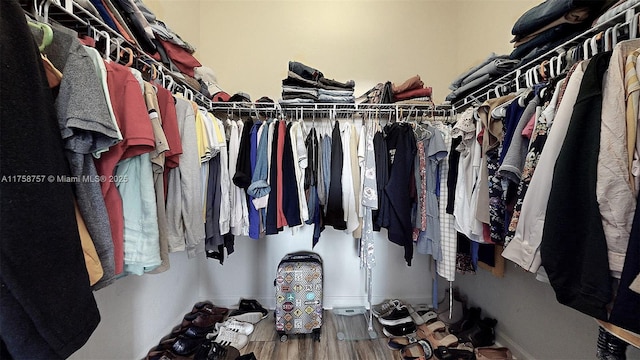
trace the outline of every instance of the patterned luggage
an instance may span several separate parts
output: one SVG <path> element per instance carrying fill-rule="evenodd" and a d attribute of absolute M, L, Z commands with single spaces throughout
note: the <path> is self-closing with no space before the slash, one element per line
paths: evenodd
<path fill-rule="evenodd" d="M 317 253 L 302 251 L 285 255 L 279 263 L 274 283 L 276 294 L 275 321 L 277 331 L 281 341 L 286 341 L 289 334 L 305 334 L 312 333 L 315 341 L 320 341 L 320 328 L 322 324 L 323 309 L 322 304 L 322 281 L 323 275 L 322 260 Z"/>

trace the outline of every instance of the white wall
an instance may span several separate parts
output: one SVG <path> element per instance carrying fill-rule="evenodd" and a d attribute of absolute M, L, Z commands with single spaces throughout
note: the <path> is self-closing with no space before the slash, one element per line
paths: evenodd
<path fill-rule="evenodd" d="M 264 94 L 276 100 L 280 95 L 280 81 L 286 77 L 287 60 L 300 60 L 318 68 L 337 80 L 356 79 L 358 93 L 381 81 L 401 81 L 417 73 L 433 88 L 435 101 L 442 101 L 448 92 L 447 86 L 455 76 L 483 59 L 491 52 L 506 54 L 512 50 L 509 43 L 511 26 L 520 14 L 542 1 L 534 0 L 409 0 L 289 1 L 147 0 L 147 5 L 175 31 L 198 48 L 196 55 L 202 63 L 214 69 L 222 86 L 229 92 L 247 91 L 255 100 Z M 185 253 L 171 254 L 172 268 L 164 274 L 125 278 L 95 293 L 103 320 L 86 346 L 73 355 L 72 359 L 139 359 L 188 312 L 195 301 L 208 298 L 223 306 L 237 304 L 239 297 L 256 298 L 269 308 L 274 306 L 273 280 L 278 261 L 288 252 L 311 248 L 311 228 L 307 227 L 293 236 L 287 232 L 256 241 L 246 238 L 236 238 L 236 252 L 227 258 L 222 266 L 217 261 L 203 258 L 187 260 Z M 534 359 L 594 359 L 597 326 L 591 319 L 557 303 L 549 287 L 508 263 L 504 279 L 496 279 L 481 269 L 477 275 L 459 276 L 455 284 L 470 300 L 470 304 L 483 308 L 483 314 L 497 318 L 502 341 Z M 402 247 L 387 242 L 385 232 L 375 235 L 378 266 L 374 269 L 373 302 L 392 297 L 400 297 L 412 302 L 429 303 L 431 296 L 431 274 L 426 256 L 416 254 L 412 268 L 404 264 Z M 365 304 L 364 278 L 352 238 L 327 227 L 314 251 L 322 255 L 325 265 L 325 303 L 327 307 L 356 306 Z M 629 351 L 629 359 L 640 359 L 638 350 Z"/>
<path fill-rule="evenodd" d="M 201 297 L 213 299 L 216 303 L 229 305 L 237 304 L 240 297 L 256 298 L 266 307 L 275 308 L 275 294 L 273 284 L 278 263 L 286 253 L 302 250 L 316 251 L 323 258 L 324 272 L 324 308 L 356 306 L 366 305 L 365 278 L 364 271 L 360 266 L 356 240 L 341 231 L 328 227 L 324 231 L 317 246 L 311 249 L 313 227 L 306 226 L 294 235 L 288 229 L 278 235 L 268 236 L 264 239 L 254 240 L 247 238 L 236 238 L 236 252 L 228 257 L 222 266 L 217 261 L 207 260 L 207 271 L 201 275 L 200 291 Z M 386 238 L 386 230 L 375 235 L 375 250 L 377 265 L 373 271 L 373 302 L 379 302 L 386 298 L 399 297 L 417 303 L 430 303 L 431 276 L 426 255 L 415 254 L 411 267 L 406 266 L 403 257 L 404 251 L 402 247 L 389 242 Z"/>

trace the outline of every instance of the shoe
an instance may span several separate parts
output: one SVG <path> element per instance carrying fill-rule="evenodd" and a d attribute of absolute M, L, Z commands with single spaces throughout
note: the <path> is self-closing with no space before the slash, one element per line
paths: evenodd
<path fill-rule="evenodd" d="M 438 346 L 433 352 L 436 357 L 441 360 L 475 360 L 475 355 L 473 350 L 457 348 L 453 348 L 444 346 Z"/>
<path fill-rule="evenodd" d="M 239 305 L 239 309 L 241 310 L 252 311 L 259 311 L 265 316 L 270 312 L 262 306 L 257 300 L 251 299 L 241 299 Z"/>
<path fill-rule="evenodd" d="M 162 351 L 151 350 L 147 355 L 144 360 L 188 360 L 192 358 L 188 356 L 183 356 L 177 355 L 173 353 L 169 350 L 160 350 Z"/>
<path fill-rule="evenodd" d="M 497 320 L 490 318 L 485 318 L 480 320 L 470 329 L 460 333 L 457 336 L 460 342 L 470 342 L 475 347 L 485 347 L 492 346 L 495 342 L 495 327 L 497 324 Z"/>
<path fill-rule="evenodd" d="M 432 357 L 433 353 L 432 347 L 426 340 L 420 340 L 415 343 L 410 344 L 405 347 L 401 351 L 401 355 L 403 360 L 417 360 L 428 359 Z"/>
<path fill-rule="evenodd" d="M 416 327 L 414 323 L 410 321 L 411 322 L 403 323 L 397 325 L 383 326 L 383 332 L 385 336 L 390 337 L 413 336 L 416 334 Z"/>
<path fill-rule="evenodd" d="M 440 346 L 450 347 L 458 344 L 458 338 L 454 335 L 450 334 L 446 329 L 446 325 L 441 321 L 437 321 L 428 325 L 424 324 L 417 327 L 417 336 L 419 339 L 426 340 L 431 344 L 434 349 Z"/>
<path fill-rule="evenodd" d="M 226 346 L 231 346 L 239 350 L 240 350 L 246 346 L 248 342 L 248 336 L 229 330 L 224 327 L 220 327 L 220 329 L 213 333 L 207 335 L 207 338 L 215 338 L 215 342 L 221 345 Z"/>
<path fill-rule="evenodd" d="M 248 354 L 246 354 L 241 356 L 234 360 L 257 360 L 257 359 L 254 353 L 252 352 Z"/>
<path fill-rule="evenodd" d="M 419 340 L 415 337 L 410 335 L 405 335 L 407 336 L 394 337 L 390 337 L 390 338 L 387 344 L 388 348 L 392 350 L 398 351 L 410 344 L 417 342 Z"/>
<path fill-rule="evenodd" d="M 248 312 L 239 309 L 237 310 L 233 310 L 229 315 L 228 319 L 234 319 L 238 321 L 253 324 L 257 323 L 267 317 L 261 312 L 256 311 Z"/>
<path fill-rule="evenodd" d="M 412 318 L 411 318 L 409 310 L 405 306 L 401 305 L 401 306 L 394 308 L 388 315 L 382 316 L 378 318 L 379 322 L 383 325 L 388 326 L 396 325 L 404 323 L 413 322 Z"/>
<path fill-rule="evenodd" d="M 373 305 L 371 309 L 372 314 L 377 318 L 387 315 L 396 308 L 402 305 L 401 301 L 396 299 L 392 299 L 376 305 Z"/>
<path fill-rule="evenodd" d="M 219 307 L 215 306 L 211 301 L 206 300 L 199 302 L 195 303 L 191 311 L 192 315 L 199 312 L 204 312 L 216 315 L 225 315 L 229 312 L 229 308 Z"/>
<path fill-rule="evenodd" d="M 470 307 L 465 313 L 463 319 L 457 322 L 450 325 L 448 330 L 453 334 L 458 334 L 464 331 L 471 329 L 476 323 L 480 321 L 481 317 L 481 309 L 478 307 Z"/>
<path fill-rule="evenodd" d="M 199 312 L 195 313 L 190 313 L 185 315 L 181 324 L 181 327 L 185 329 L 190 326 L 205 327 L 210 327 L 223 320 L 224 316 L 220 315 L 213 314 L 206 312 Z"/>
<path fill-rule="evenodd" d="M 241 356 L 239 350 L 232 346 L 224 346 L 213 341 L 206 341 L 202 345 L 193 358 L 193 360 L 235 360 Z"/>
<path fill-rule="evenodd" d="M 237 332 L 241 334 L 249 336 L 254 331 L 254 326 L 250 323 L 238 321 L 234 319 L 228 319 L 223 323 L 217 323 L 215 326 L 215 330 L 219 330 L 221 326 L 229 330 Z"/>
<path fill-rule="evenodd" d="M 182 356 L 187 356 L 192 354 L 196 352 L 201 345 L 205 340 L 205 338 L 191 338 L 186 336 L 180 335 L 175 340 L 172 345 L 171 350 L 174 354 Z"/>
<path fill-rule="evenodd" d="M 513 356 L 509 348 L 503 347 L 480 347 L 474 349 L 475 355 L 477 360 L 512 360 Z"/>

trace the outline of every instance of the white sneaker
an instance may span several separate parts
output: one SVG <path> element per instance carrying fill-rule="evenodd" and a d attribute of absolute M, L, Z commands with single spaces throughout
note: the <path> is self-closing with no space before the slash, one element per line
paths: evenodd
<path fill-rule="evenodd" d="M 224 327 L 229 330 L 237 332 L 237 333 L 249 336 L 254 331 L 254 327 L 251 323 L 243 322 L 233 319 L 228 319 L 222 323 L 215 323 L 215 329 L 218 330 L 222 327 Z"/>
<path fill-rule="evenodd" d="M 234 319 L 238 321 L 243 322 L 254 324 L 258 323 L 261 320 L 266 317 L 260 312 L 246 312 L 248 313 L 244 313 L 236 315 L 229 315 L 228 318 L 230 319 Z"/>
<path fill-rule="evenodd" d="M 224 346 L 231 346 L 239 350 L 243 348 L 247 345 L 248 341 L 248 336 L 234 331 L 230 330 L 223 326 L 219 328 L 216 332 L 207 335 L 207 339 L 211 336 L 215 336 L 214 342 Z"/>

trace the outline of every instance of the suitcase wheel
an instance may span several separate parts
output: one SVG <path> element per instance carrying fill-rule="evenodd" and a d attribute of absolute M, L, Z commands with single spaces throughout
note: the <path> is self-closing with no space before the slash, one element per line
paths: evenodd
<path fill-rule="evenodd" d="M 286 342 L 288 338 L 289 337 L 285 334 L 282 334 L 280 337 L 280 341 L 282 342 Z"/>

